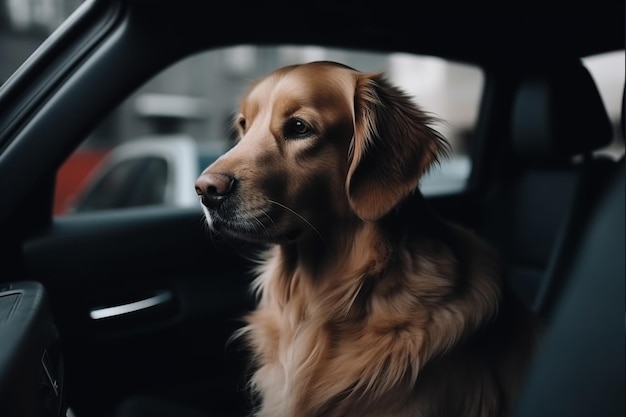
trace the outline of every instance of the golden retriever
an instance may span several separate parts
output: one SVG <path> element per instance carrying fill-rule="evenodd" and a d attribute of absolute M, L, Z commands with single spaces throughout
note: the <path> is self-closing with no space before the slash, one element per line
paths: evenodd
<path fill-rule="evenodd" d="M 234 147 L 202 172 L 196 183 L 209 227 L 227 236 L 272 244 L 263 259 L 253 286 L 258 293 L 258 308 L 248 316 L 241 333 L 253 353 L 255 371 L 250 382 L 260 401 L 254 415 L 265 417 L 504 416 L 513 405 L 533 343 L 532 327 L 525 311 L 503 284 L 499 262 L 493 250 L 466 229 L 444 222 L 428 206 L 418 189 L 420 178 L 449 149 L 446 140 L 431 127 L 434 120 L 380 74 L 364 73 L 334 62 L 317 62 L 281 68 L 253 84 L 243 99 L 236 122 L 240 138 Z"/>

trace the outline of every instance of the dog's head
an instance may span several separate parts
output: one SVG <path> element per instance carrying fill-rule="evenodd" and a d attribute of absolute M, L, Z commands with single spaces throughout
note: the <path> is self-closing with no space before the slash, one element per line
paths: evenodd
<path fill-rule="evenodd" d="M 239 137 L 237 144 L 205 170 L 196 182 L 196 189 L 201 198 L 209 226 L 228 234 L 247 239 L 278 242 L 295 240 L 311 232 L 319 234 L 353 220 L 374 221 L 386 215 L 418 186 L 419 179 L 447 148 L 446 140 L 428 125 L 433 120 L 418 108 L 406 95 L 391 85 L 379 74 L 366 74 L 334 62 L 315 62 L 307 64 L 285 67 L 254 83 L 243 99 L 236 121 Z"/>

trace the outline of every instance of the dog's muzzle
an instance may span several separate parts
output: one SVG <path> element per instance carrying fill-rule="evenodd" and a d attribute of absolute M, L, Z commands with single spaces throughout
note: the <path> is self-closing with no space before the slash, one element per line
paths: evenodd
<path fill-rule="evenodd" d="M 202 204 L 209 209 L 215 209 L 232 191 L 236 180 L 229 175 L 216 173 L 203 173 L 197 180 L 195 184 L 196 193 L 201 197 Z"/>

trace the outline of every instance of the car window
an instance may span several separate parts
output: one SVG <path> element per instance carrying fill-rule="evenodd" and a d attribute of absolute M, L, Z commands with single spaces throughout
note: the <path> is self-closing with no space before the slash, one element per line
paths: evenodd
<path fill-rule="evenodd" d="M 626 55 L 624 50 L 619 50 L 606 53 L 588 56 L 583 58 L 583 63 L 590 73 L 596 84 L 614 128 L 614 138 L 611 144 L 595 153 L 599 155 L 611 157 L 614 159 L 618 159 L 624 155 L 624 138 L 620 126 L 625 79 L 625 65 Z"/>
<path fill-rule="evenodd" d="M 122 207 L 137 207 L 142 206 L 167 204 L 166 196 L 167 186 L 168 164 L 164 158 L 154 157 L 146 157 L 142 166 L 127 193 L 123 202 Z"/>
<path fill-rule="evenodd" d="M 136 158 L 124 161 L 113 166 L 107 171 L 103 172 L 101 176 L 96 177 L 86 190 L 84 196 L 76 204 L 72 211 L 90 211 L 122 207 L 130 201 L 134 183 L 134 179 L 140 177 L 138 175 L 145 163 L 144 158 Z"/>
<path fill-rule="evenodd" d="M 168 165 L 165 159 L 157 157 L 138 157 L 113 163 L 107 166 L 109 170 L 95 177 L 89 184 L 82 197 L 71 210 L 75 212 L 100 210 L 118 208 L 165 204 L 167 187 Z"/>
<path fill-rule="evenodd" d="M 262 46 L 240 45 L 200 53 L 182 60 L 159 74 L 138 90 L 115 110 L 68 160 L 57 176 L 55 215 L 67 214 L 68 204 L 58 200 L 67 199 L 74 201 L 74 211 L 132 207 L 141 204 L 160 204 L 183 207 L 198 204 L 194 186 L 195 176 L 232 145 L 234 138 L 233 119 L 239 99 L 251 81 L 285 65 L 316 60 L 338 61 L 364 72 L 384 71 L 390 81 L 410 95 L 427 111 L 444 121 L 434 126 L 450 141 L 453 151 L 449 159 L 443 161 L 422 179 L 421 188 L 425 196 L 460 192 L 465 189 L 472 164 L 467 152 L 476 120 L 483 87 L 483 74 L 480 68 L 464 63 L 454 62 L 431 56 L 421 56 L 402 53 L 378 53 L 307 46 Z M 137 156 L 137 152 L 147 155 L 163 154 L 167 169 L 158 172 L 164 174 L 148 186 L 142 185 L 143 176 L 119 174 L 97 188 L 90 182 L 98 178 L 97 173 L 72 170 L 73 165 L 86 166 L 85 155 L 114 154 L 117 165 L 126 159 Z M 125 145 L 140 140 L 144 150 L 135 149 L 127 156 L 119 155 Z M 112 169 L 105 164 L 93 164 L 92 170 Z M 173 184 L 176 190 L 168 193 L 164 184 Z M 111 195 L 94 195 L 95 191 Z M 189 159 L 182 153 L 195 155 Z M 150 142 L 159 150 L 150 149 Z M 76 180 L 76 175 L 82 175 L 81 181 Z M 140 193 L 134 197 L 126 193 Z"/>

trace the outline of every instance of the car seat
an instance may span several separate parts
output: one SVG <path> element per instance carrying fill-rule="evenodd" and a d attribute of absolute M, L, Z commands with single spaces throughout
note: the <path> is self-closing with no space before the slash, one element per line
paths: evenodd
<path fill-rule="evenodd" d="M 592 158 L 592 152 L 609 144 L 613 137 L 613 129 L 593 79 L 580 61 L 573 61 L 566 64 L 529 71 L 521 79 L 513 101 L 511 120 L 511 160 L 502 165 L 504 168 L 487 193 L 484 203 L 482 233 L 502 255 L 511 285 L 530 308 L 542 312 L 542 300 L 537 297 L 542 283 L 550 274 L 562 244 L 561 237 L 570 225 L 570 208 L 592 197 L 595 182 L 606 176 L 606 172 L 615 161 Z"/>
<path fill-rule="evenodd" d="M 614 168 L 611 180 L 596 184 L 601 190 L 587 220 L 579 222 L 571 234 L 575 243 L 561 254 L 564 260 L 562 288 L 555 300 L 552 317 L 547 324 L 545 336 L 528 375 L 515 417 L 596 416 L 608 417 L 625 415 L 625 365 L 624 296 L 625 292 L 625 178 L 624 159 Z"/>

